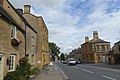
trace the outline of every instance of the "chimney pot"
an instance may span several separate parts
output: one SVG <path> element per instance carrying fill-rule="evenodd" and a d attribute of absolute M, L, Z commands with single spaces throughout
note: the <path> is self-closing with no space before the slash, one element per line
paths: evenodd
<path fill-rule="evenodd" d="M 87 35 L 85 38 L 85 42 L 88 42 L 89 41 L 89 37 Z"/>
<path fill-rule="evenodd" d="M 16 9 L 22 16 L 23 14 L 23 10 L 21 9 Z"/>
<path fill-rule="evenodd" d="M 24 12 L 25 14 L 29 14 L 30 12 L 30 10 L 31 6 L 29 5 L 24 5 Z"/>
<path fill-rule="evenodd" d="M 93 39 L 95 40 L 99 39 L 98 34 L 98 32 L 97 31 L 93 31 Z"/>

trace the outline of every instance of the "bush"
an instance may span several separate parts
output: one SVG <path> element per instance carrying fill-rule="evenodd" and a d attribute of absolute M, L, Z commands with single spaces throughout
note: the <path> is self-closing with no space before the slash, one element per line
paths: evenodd
<path fill-rule="evenodd" d="M 39 68 L 35 68 L 37 67 L 31 69 L 31 75 L 37 75 L 39 72 Z"/>
<path fill-rule="evenodd" d="M 20 64 L 17 68 L 18 73 L 23 76 L 27 79 L 29 79 L 31 72 L 31 66 L 32 68 L 31 64 L 28 63 L 28 59 L 26 58 L 22 58 L 22 60 L 21 58 L 19 62 Z"/>
<path fill-rule="evenodd" d="M 7 73 L 5 77 L 4 76 L 4 80 L 18 80 L 19 75 L 18 75 L 16 71 L 12 72 Z"/>
<path fill-rule="evenodd" d="M 28 59 L 26 58 L 22 58 L 22 60 L 21 58 L 19 62 L 20 64 L 16 69 L 16 71 L 11 72 L 7 73 L 5 77 L 4 76 L 4 80 L 29 80 L 31 74 L 34 75 L 38 73 L 39 69 L 37 68 L 35 68 L 31 69 L 32 65 L 31 67 L 31 64 L 28 63 Z"/>

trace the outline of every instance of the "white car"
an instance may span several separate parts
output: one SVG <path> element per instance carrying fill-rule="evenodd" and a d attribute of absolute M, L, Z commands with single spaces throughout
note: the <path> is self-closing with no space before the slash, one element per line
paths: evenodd
<path fill-rule="evenodd" d="M 76 65 L 76 60 L 74 58 L 70 58 L 68 61 L 68 65 Z"/>

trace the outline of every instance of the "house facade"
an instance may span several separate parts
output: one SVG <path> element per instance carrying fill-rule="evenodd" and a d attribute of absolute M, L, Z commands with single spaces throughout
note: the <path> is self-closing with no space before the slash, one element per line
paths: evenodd
<path fill-rule="evenodd" d="M 97 63 L 108 62 L 108 54 L 110 50 L 110 42 L 105 41 L 99 38 L 97 31 L 93 31 L 93 39 L 91 40 L 90 41 L 88 37 L 89 36 L 85 37 L 85 44 L 84 42 L 81 46 L 82 52 L 82 61 L 88 63 Z"/>
<path fill-rule="evenodd" d="M 12 5 L 8 0 L 0 0 L 0 80 L 3 80 L 3 78 L 8 72 L 15 71 L 16 68 L 18 64 L 19 66 L 19 60 L 22 58 L 27 57 L 30 64 L 34 67 L 42 68 L 44 66 L 49 64 L 49 52 L 50 50 L 48 44 L 48 30 L 44 21 L 42 17 L 40 16 L 36 16 L 30 13 L 30 5 L 25 5 L 24 8 L 24 13 L 22 9 L 15 9 Z"/>
<path fill-rule="evenodd" d="M 31 17 L 32 21 L 27 20 L 27 17 L 26 19 L 22 16 L 24 16 L 23 11 L 22 9 L 15 9 L 12 5 L 8 0 L 1 0 L 0 3 L 0 80 L 3 80 L 3 78 L 8 72 L 15 71 L 16 68 L 19 64 L 19 60 L 22 58 L 27 57 L 29 59 L 29 63 L 35 67 L 43 68 L 43 65 L 47 65 L 49 63 L 49 59 L 48 55 L 49 51 L 48 42 L 48 30 L 46 26 L 42 17 Z M 34 21 L 35 19 L 36 21 L 36 22 Z M 39 24 L 38 22 L 39 20 Z M 45 27 L 42 27 L 43 26 Z"/>
<path fill-rule="evenodd" d="M 109 63 L 112 64 L 120 64 L 120 41 L 119 41 L 117 42 L 116 42 L 112 48 L 112 49 L 109 54 Z"/>
<path fill-rule="evenodd" d="M 0 3 L 0 80 L 3 80 L 3 76 L 5 76 L 7 72 L 9 72 L 14 71 L 19 63 L 20 58 L 26 57 L 25 56 L 25 24 L 20 17 L 14 10 L 10 3 L 6 0 L 1 0 Z M 16 17 L 11 16 L 13 15 Z"/>
<path fill-rule="evenodd" d="M 31 6 L 29 5 L 24 5 L 24 16 L 26 19 L 30 24 L 31 26 L 32 24 L 33 28 L 37 31 L 36 44 L 37 42 L 36 47 L 36 63 L 37 61 L 36 65 L 40 68 L 44 67 L 43 66 L 48 64 L 49 62 L 49 53 L 48 38 L 48 30 L 44 21 L 42 17 L 40 16 L 35 16 L 35 15 L 30 13 Z"/>

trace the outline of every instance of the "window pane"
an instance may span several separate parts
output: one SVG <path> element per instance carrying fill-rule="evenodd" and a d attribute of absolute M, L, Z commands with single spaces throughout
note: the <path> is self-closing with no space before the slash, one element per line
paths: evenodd
<path fill-rule="evenodd" d="M 14 70 L 15 66 L 14 67 L 15 62 L 14 58 L 15 60 L 15 55 L 10 55 L 9 60 L 9 68 L 10 72 L 12 70 Z"/>
<path fill-rule="evenodd" d="M 15 37 L 16 39 L 16 27 L 12 27 L 11 34 L 11 38 Z"/>
<path fill-rule="evenodd" d="M 99 45 L 97 45 L 97 51 L 99 51 Z"/>
<path fill-rule="evenodd" d="M 102 45 L 102 51 L 105 51 L 105 45 Z"/>

